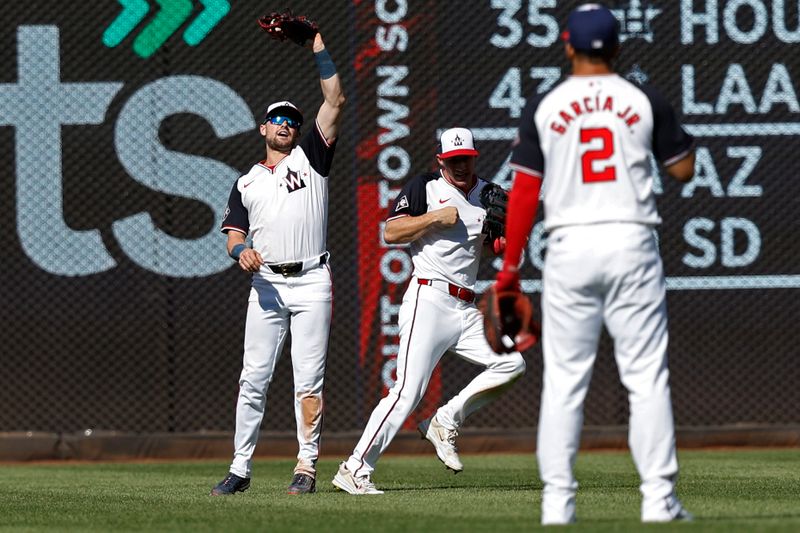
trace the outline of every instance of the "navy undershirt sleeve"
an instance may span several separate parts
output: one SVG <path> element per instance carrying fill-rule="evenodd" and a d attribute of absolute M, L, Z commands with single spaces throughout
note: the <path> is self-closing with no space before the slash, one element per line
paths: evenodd
<path fill-rule="evenodd" d="M 408 181 L 396 198 L 391 210 L 389 210 L 387 218 L 393 218 L 400 215 L 419 216 L 428 213 L 426 187 L 428 182 L 437 177 L 437 174 L 424 174 L 416 176 Z"/>
<path fill-rule="evenodd" d="M 644 92 L 651 104 L 654 119 L 652 152 L 661 163 L 670 163 L 675 158 L 689 152 L 693 144 L 693 137 L 682 128 L 675 111 L 671 104 L 653 86 L 641 85 L 640 89 Z"/>
<path fill-rule="evenodd" d="M 309 125 L 310 129 L 302 138 L 299 145 L 309 160 L 312 168 L 319 174 L 324 177 L 329 176 L 335 150 L 336 140 L 329 144 L 323 136 L 316 123 Z"/>
<path fill-rule="evenodd" d="M 221 225 L 221 232 L 226 233 L 232 229 L 238 230 L 244 233 L 245 235 L 249 233 L 249 220 L 248 213 L 242 202 L 241 193 L 238 188 L 238 179 L 234 183 L 231 191 L 226 209 Z"/>

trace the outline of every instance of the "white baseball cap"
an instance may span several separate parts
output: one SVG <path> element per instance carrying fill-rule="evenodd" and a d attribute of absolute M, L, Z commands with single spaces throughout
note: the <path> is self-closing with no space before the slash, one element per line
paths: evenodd
<path fill-rule="evenodd" d="M 289 101 L 278 101 L 269 105 L 263 119 L 265 121 L 269 118 L 276 115 L 284 115 L 296 119 L 302 124 L 303 122 L 303 116 L 300 110 L 294 104 Z"/>
<path fill-rule="evenodd" d="M 475 149 L 474 145 L 473 134 L 469 129 L 463 128 L 452 128 L 444 131 L 441 136 L 440 143 L 439 157 L 443 159 L 459 156 L 478 156 L 479 152 Z"/>

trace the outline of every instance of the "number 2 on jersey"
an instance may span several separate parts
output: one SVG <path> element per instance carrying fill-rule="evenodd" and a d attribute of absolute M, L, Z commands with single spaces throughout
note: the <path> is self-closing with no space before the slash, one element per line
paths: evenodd
<path fill-rule="evenodd" d="M 606 166 L 599 170 L 595 170 L 594 163 L 601 163 L 613 155 L 614 151 L 613 135 L 611 130 L 607 128 L 588 128 L 580 130 L 580 141 L 582 144 L 589 143 L 596 139 L 602 139 L 602 146 L 597 149 L 586 150 L 581 159 L 583 178 L 584 183 L 612 181 L 616 180 L 616 168 L 612 165 Z"/>

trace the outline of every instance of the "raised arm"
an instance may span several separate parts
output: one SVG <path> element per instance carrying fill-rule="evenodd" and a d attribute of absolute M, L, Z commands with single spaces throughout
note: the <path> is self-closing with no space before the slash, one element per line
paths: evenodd
<path fill-rule="evenodd" d="M 322 132 L 328 142 L 332 142 L 337 137 L 341 116 L 341 112 L 345 102 L 345 98 L 342 88 L 341 81 L 330 55 L 326 49 L 321 35 L 317 33 L 312 44 L 312 48 L 320 75 L 320 83 L 324 100 L 317 114 L 317 121 Z"/>

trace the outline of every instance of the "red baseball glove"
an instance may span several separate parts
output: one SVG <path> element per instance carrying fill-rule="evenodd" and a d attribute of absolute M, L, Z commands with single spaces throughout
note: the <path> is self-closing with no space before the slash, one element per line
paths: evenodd
<path fill-rule="evenodd" d="M 479 308 L 484 318 L 484 332 L 487 340 L 493 351 L 497 353 L 506 353 L 514 351 L 523 351 L 535 345 L 539 340 L 541 333 L 540 325 L 533 318 L 533 311 L 531 303 L 527 296 L 516 290 L 497 292 L 493 284 L 483 296 L 479 303 Z"/>
<path fill-rule="evenodd" d="M 282 13 L 274 12 L 258 19 L 258 23 L 265 32 L 272 38 L 281 41 L 290 40 L 303 47 L 308 40 L 313 40 L 318 31 L 318 25 L 305 16 L 296 16 L 292 14 L 291 10 L 288 9 Z"/>

